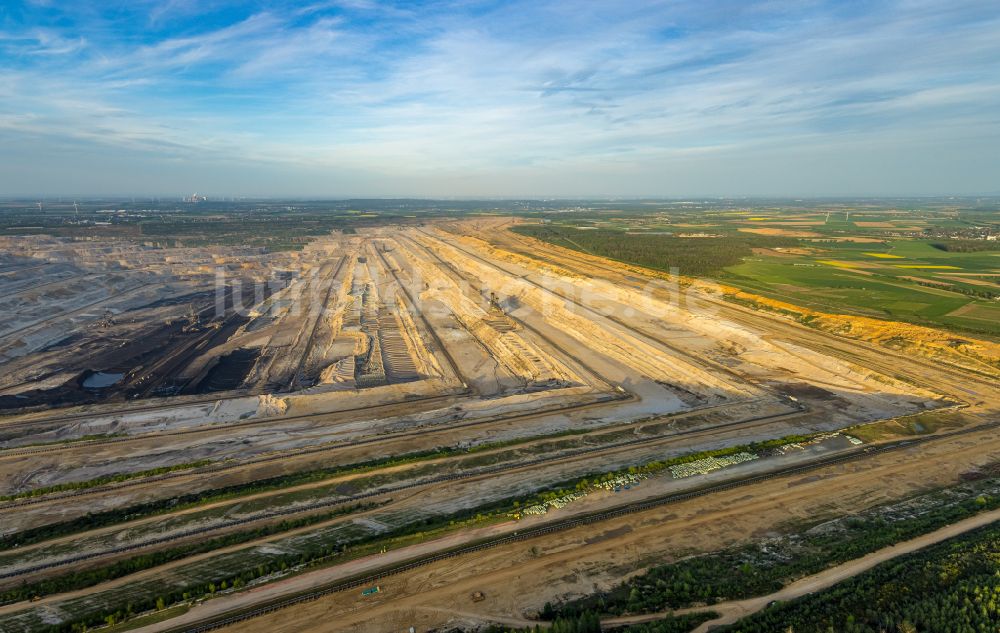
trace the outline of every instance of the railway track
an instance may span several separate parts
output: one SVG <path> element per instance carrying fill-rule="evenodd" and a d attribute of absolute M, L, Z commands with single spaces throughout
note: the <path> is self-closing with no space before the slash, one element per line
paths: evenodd
<path fill-rule="evenodd" d="M 228 614 L 191 628 L 179 628 L 174 630 L 206 631 L 247 620 L 280 609 L 336 592 L 371 583 L 381 578 L 438 561 L 498 546 L 650 509 L 658 506 L 757 483 L 773 478 L 792 475 L 845 462 L 877 456 L 893 450 L 908 448 L 938 439 L 996 428 L 1000 423 L 990 423 L 928 438 L 918 438 L 880 447 L 867 447 L 847 454 L 819 460 L 815 462 L 683 493 L 678 493 L 525 530 L 514 534 L 437 553 L 392 566 L 378 573 L 345 580 L 249 609 L 244 613 Z M 119 554 L 205 533 L 269 519 L 319 510 L 401 492 L 410 489 L 464 479 L 489 476 L 516 469 L 528 468 L 563 460 L 575 459 L 589 454 L 612 451 L 640 444 L 660 442 L 690 433 L 716 433 L 720 427 L 753 424 L 752 419 L 718 425 L 711 428 L 670 435 L 636 439 L 600 447 L 591 447 L 555 458 L 541 458 L 512 465 L 492 467 L 374 490 L 366 493 L 292 509 L 269 511 L 227 523 L 176 534 L 168 538 L 137 543 L 111 551 L 94 553 L 41 566 L 23 569 L 11 574 L 0 574 L 0 578 L 22 575 L 98 557 Z M 462 379 L 457 366 L 433 329 L 421 313 L 424 324 L 455 371 L 455 376 Z M 646 339 L 657 341 L 669 349 L 678 350 L 658 338 L 630 326 L 618 319 L 611 318 L 612 321 Z M 520 324 L 557 350 L 580 363 L 577 359 L 535 329 L 519 320 Z M 404 291 L 412 306 L 416 306 L 409 292 L 383 254 L 379 251 L 379 256 Z M 849 352 L 829 346 L 826 352 L 832 355 L 853 356 Z M 530 283 L 566 300 L 574 300 L 525 278 Z M 475 424 L 496 423 L 500 420 L 487 420 L 449 427 L 447 430 Z M 402 435 L 422 435 L 441 431 L 439 429 L 428 429 Z M 362 441 L 361 444 L 394 439 L 383 436 Z M 339 446 L 329 446 L 315 450 L 331 450 L 357 444 L 347 443 Z M 438 262 L 454 271 L 452 266 L 434 254 Z M 795 414 L 783 413 L 760 418 L 775 418 Z M 144 479 L 131 485 L 147 484 L 154 479 Z M 490 263 L 457 246 L 469 256 Z M 760 328 L 759 318 L 751 323 Z M 268 456 L 267 461 L 285 456 Z M 254 462 L 246 462 L 235 467 L 242 467 Z M 187 472 L 175 476 L 188 476 L 193 473 Z M 506 272 L 503 268 L 490 264 L 496 269 Z M 575 301 L 582 309 L 587 307 Z M 329 414 L 311 414 L 305 417 Z M 142 436 L 122 439 L 140 439 Z"/>
<path fill-rule="evenodd" d="M 68 284 L 98 278 L 101 276 L 94 273 L 85 273 L 81 274 L 73 275 L 24 287 L 17 288 L 12 292 L 4 293 L 4 299 L 10 299 L 29 292 L 34 292 L 41 288 L 52 285 L 59 284 Z M 32 270 L 37 267 L 22 269 L 25 271 Z"/>
<path fill-rule="evenodd" d="M 172 437 L 195 434 L 216 432 L 222 430 L 279 422 L 283 423 L 303 419 L 354 412 L 362 410 L 368 411 L 379 408 L 394 406 L 399 403 L 390 403 L 383 405 L 345 410 L 332 413 L 317 413 L 279 418 L 267 418 L 235 422 L 229 424 L 159 433 L 104 439 L 19 449 L 10 449 L 0 450 L 0 458 L 21 456 L 70 450 L 83 446 L 100 446 L 145 440 L 151 437 Z M 534 328 L 518 320 L 521 325 L 573 360 L 611 388 L 613 383 L 582 362 L 575 356 Z M 467 381 L 458 368 L 457 363 L 421 312 L 420 317 L 445 357 L 456 376 L 467 386 Z M 387 261 L 383 252 L 375 249 L 383 263 L 409 300 L 412 307 L 416 305 L 408 289 L 400 280 L 394 267 Z M 153 479 L 147 478 L 133 482 L 123 482 L 114 488 L 118 488 L 183 476 L 189 473 L 169 473 Z M 39 503 L 56 497 L 49 496 L 10 504 L 0 504 L 0 510 L 13 507 L 26 505 L 30 502 Z M 459 271 L 422 245 L 421 249 L 431 254 L 440 264 L 468 281 Z M 418 400 L 422 402 L 438 400 L 442 396 L 430 396 Z M 75 492 L 82 494 L 98 491 L 94 488 Z M 175 404 L 167 407 L 151 407 L 146 409 L 174 408 Z M 338 273 L 346 259 L 342 258 L 338 268 Z M 243 465 L 262 462 L 259 460 L 251 462 L 244 462 Z M 201 470 L 198 472 L 218 472 L 213 470 Z M 179 406 L 189 406 L 194 403 L 187 403 Z M 71 420 L 81 416 L 70 416 Z M 342 445 L 330 448 L 343 448 Z M 208 400 L 213 403 L 217 398 Z M 262 461 L 270 461 L 272 457 Z M 75 495 L 60 495 L 62 497 Z"/>
<path fill-rule="evenodd" d="M 180 626 L 169 629 L 165 633 L 202 633 L 245 621 L 329 595 L 378 582 L 382 579 L 444 560 L 535 538 L 653 509 L 658 507 L 747 486 L 782 477 L 804 473 L 839 464 L 876 457 L 892 451 L 910 448 L 933 441 L 999 428 L 1000 422 L 992 422 L 939 435 L 907 440 L 879 447 L 867 447 L 843 455 L 835 456 L 796 466 L 789 467 L 773 472 L 707 486 L 699 489 L 667 495 L 519 531 L 509 535 L 490 539 L 421 557 L 388 567 L 375 573 L 362 575 L 332 582 L 310 590 L 272 600 L 261 605 L 210 618 L 201 623 Z"/>
<path fill-rule="evenodd" d="M 628 422 L 618 425 L 598 428 L 604 432 L 614 432 L 625 428 L 655 423 L 659 424 L 680 421 L 689 417 L 704 415 L 713 411 L 732 407 L 734 403 L 721 403 L 692 408 L 649 419 Z M 681 434 L 690 434 L 701 432 L 708 434 L 722 428 L 750 423 L 754 420 L 767 419 L 766 415 L 758 418 L 742 419 L 734 422 L 715 425 L 711 427 L 690 430 L 681 432 Z M 778 417 L 785 415 L 796 415 L 808 409 L 804 405 L 798 404 L 799 411 L 777 414 L 773 414 Z M 607 400 L 597 402 L 575 405 L 578 409 L 606 404 Z M 543 411 L 530 414 L 520 414 L 525 417 L 536 415 L 549 415 Z M 626 400 L 629 396 L 619 396 L 618 400 Z M 95 489 L 94 492 L 107 492 L 106 489 Z M 81 495 L 90 491 L 79 491 L 75 494 Z M 151 483 L 148 479 L 136 483 Z M 565 409 L 553 408 L 559 413 Z M 189 475 L 193 473 L 187 472 L 179 475 Z M 746 404 L 754 401 L 746 401 L 741 404 Z M 46 497 L 45 501 L 54 500 Z M 279 490 L 275 492 L 282 492 L 286 490 Z M 29 505 L 23 503 L 15 505 Z"/>
<path fill-rule="evenodd" d="M 137 413 L 143 413 L 185 408 L 214 403 L 226 397 L 226 392 L 216 392 L 210 397 L 192 398 L 179 402 L 129 407 L 125 409 L 113 409 L 93 411 L 57 416 L 5 422 L 3 417 L 14 417 L 9 413 L 0 418 L 0 431 L 23 428 L 34 429 L 43 425 L 57 426 L 63 424 L 97 417 Z M 237 394 L 239 396 L 258 395 L 254 390 Z M 20 416 L 25 414 L 21 413 L 12 415 Z M 102 404 L 97 406 L 106 407 Z"/>
<path fill-rule="evenodd" d="M 496 418 L 479 419 L 456 424 L 439 425 L 429 428 L 371 437 L 365 439 L 324 445 L 303 449 L 296 449 L 293 453 L 284 452 L 241 462 L 237 464 L 221 464 L 214 467 L 210 466 L 190 471 L 179 471 L 151 477 L 125 481 L 108 486 L 103 486 L 29 498 L 0 505 L 0 511 L 14 509 L 55 500 L 107 492 L 140 485 L 194 475 L 201 475 L 239 469 L 248 466 L 277 461 L 317 453 L 439 433 L 448 433 L 457 429 L 529 419 L 535 417 L 597 407 L 634 398 L 631 394 L 609 394 L 603 399 L 598 401 L 552 407 L 538 411 Z"/>
<path fill-rule="evenodd" d="M 764 316 L 751 309 L 701 293 L 700 299 L 715 306 L 730 319 L 755 328 L 762 327 L 760 320 L 767 319 L 766 327 L 772 330 L 780 330 L 797 343 L 806 345 L 814 350 L 835 355 L 839 358 L 863 365 L 874 363 L 880 366 L 879 370 L 894 375 L 906 364 L 949 376 L 953 383 L 961 384 L 973 377 L 978 382 L 993 381 L 994 377 L 972 369 L 961 368 L 902 355 L 888 348 L 877 346 L 866 341 L 838 336 L 829 332 L 821 335 L 869 352 L 882 359 L 893 358 L 899 362 L 891 367 L 867 357 L 861 358 L 827 341 L 816 341 L 819 332 L 806 326 L 774 316 Z M 574 260 L 580 266 L 599 269 L 627 279 L 636 289 L 640 289 L 643 279 L 625 274 L 620 267 L 589 261 L 568 249 L 566 253 L 560 253 L 560 257 Z M 928 382 L 909 371 L 908 376 L 916 384 L 938 393 L 941 385 Z M 524 249 L 528 248 L 523 240 L 515 236 L 510 239 Z M 947 394 L 956 399 L 963 399 L 959 394 Z M 566 267 L 566 261 L 560 261 L 560 265 Z M 621 262 L 619 266 L 633 266 Z M 508 232 L 505 236 L 517 235 Z"/>
<path fill-rule="evenodd" d="M 340 274 L 343 267 L 348 260 L 354 258 L 342 255 L 336 269 L 329 278 L 329 283 L 325 292 L 323 302 L 315 319 L 310 330 L 309 337 L 306 343 L 304 351 L 290 380 L 287 390 L 294 391 L 295 387 L 299 380 L 303 369 L 313 348 L 315 336 L 321 319 L 325 313 L 329 304 L 330 297 L 336 285 L 336 281 Z"/>
<path fill-rule="evenodd" d="M 254 389 L 228 395 L 224 392 L 218 392 L 209 397 L 195 398 L 188 399 L 180 403 L 160 404 L 130 407 L 124 411 L 118 410 L 96 411 L 27 420 L 23 421 L 4 422 L 4 418 L 0 416 L 0 431 L 23 428 L 34 429 L 46 425 L 55 426 L 76 421 L 97 417 L 120 414 L 143 413 L 179 409 L 217 402 L 228 397 L 240 397 L 256 395 L 261 392 Z M 347 257 L 343 257 L 334 277 L 339 273 Z M 8 413 L 5 417 L 11 417 Z"/>
<path fill-rule="evenodd" d="M 538 283 L 526 276 L 519 276 L 518 278 L 542 291 L 569 302 L 588 313 L 594 317 L 603 317 L 626 330 L 641 340 L 652 341 L 673 352 L 683 357 L 684 361 L 707 372 L 720 372 L 754 388 L 768 391 L 732 369 L 705 359 L 696 357 L 676 346 L 666 341 L 662 337 L 654 336 L 630 324 L 623 319 L 607 314 L 600 314 L 582 303 L 575 297 L 567 296 L 562 293 Z M 451 246 L 483 264 L 491 267 L 504 274 L 513 275 L 511 272 L 456 244 L 451 244 Z M 458 274 L 463 274 L 429 250 L 424 248 L 440 261 Z M 439 239 L 429 233 L 421 229 L 416 230 L 431 239 Z M 535 328 L 527 328 L 537 333 Z"/>
<path fill-rule="evenodd" d="M 955 388 L 962 389 L 957 385 L 969 380 L 969 376 L 960 375 L 938 365 L 933 365 L 911 358 L 901 359 L 899 363 L 889 364 L 885 361 L 859 355 L 822 341 L 811 340 L 816 336 L 815 332 L 789 331 L 789 335 L 795 335 L 794 343 L 821 353 L 883 373 L 955 401 L 965 406 L 972 406 L 965 396 L 954 393 Z M 946 374 L 953 381 L 947 385 L 932 381 L 912 371 L 903 371 L 907 363 L 925 370 Z M 729 314 L 727 318 L 744 325 L 759 327 L 750 316 Z M 950 393 L 942 393 L 944 387 L 950 387 Z M 893 356 L 886 351 L 882 356 Z"/>
<path fill-rule="evenodd" d="M 216 339 L 226 339 L 239 324 L 233 322 L 239 317 L 235 313 L 225 315 L 220 328 L 216 329 L 207 327 L 194 338 L 176 344 L 157 361 L 146 367 L 140 367 L 129 373 L 124 381 L 118 385 L 122 393 L 127 393 L 129 398 L 149 398 L 166 383 L 170 383 L 170 378 L 177 370 L 203 351 L 206 346 Z M 199 323 L 211 320 L 215 307 L 214 303 L 196 311 L 196 318 Z M 226 289 L 223 301 L 235 302 L 234 290 L 230 287 Z M 184 384 L 181 388 L 188 386 Z"/>
<path fill-rule="evenodd" d="M 583 368 L 609 389 L 617 390 L 621 387 L 610 380 L 583 362 L 575 355 L 569 352 L 550 338 L 514 315 L 508 314 L 507 316 L 518 323 L 522 327 L 541 339 L 561 354 L 571 359 L 578 365 Z M 459 270 L 427 247 L 409 238 L 404 238 L 410 243 L 429 255 L 443 267 L 452 272 L 452 274 L 470 284 L 470 288 L 475 286 L 471 285 L 477 280 Z"/>
<path fill-rule="evenodd" d="M 84 312 L 101 304 L 110 302 L 121 298 L 138 290 L 147 289 L 153 287 L 163 287 L 167 284 L 161 283 L 153 284 L 152 286 L 147 283 L 141 283 L 127 289 L 105 297 L 76 309 L 47 318 L 36 321 L 32 323 L 16 329 L 0 333 L 0 340 L 4 340 L 15 334 L 18 334 L 30 329 L 43 326 L 55 320 L 62 319 Z"/>
<path fill-rule="evenodd" d="M 469 390 L 469 380 L 461 371 L 455 359 L 437 334 L 413 297 L 408 287 L 400 280 L 397 270 L 389 263 L 384 253 L 375 248 L 383 265 L 393 278 L 406 297 L 411 308 L 411 314 L 416 313 L 432 337 L 437 348 L 445 358 L 455 377 L 459 379 L 465 388 Z"/>
<path fill-rule="evenodd" d="M 208 623 L 191 629 L 176 629 L 198 631 L 209 630 L 255 617 L 259 615 L 331 593 L 370 583 L 382 577 L 398 573 L 448 558 L 493 547 L 520 540 L 535 538 L 542 535 L 620 516 L 649 509 L 663 504 L 676 502 L 741 486 L 749 485 L 776 477 L 786 476 L 844 462 L 865 458 L 943 438 L 997 427 L 1000 423 L 989 423 L 966 429 L 927 438 L 920 438 L 882 447 L 868 447 L 850 454 L 829 458 L 804 465 L 793 467 L 765 475 L 761 475 L 685 493 L 680 493 L 621 507 L 601 513 L 597 513 L 527 530 L 513 535 L 444 552 L 404 563 L 379 573 L 342 582 L 340 586 L 329 586 L 303 595 L 285 599 L 279 603 L 261 606 L 251 615 L 235 615 L 229 620 Z M 173 535 L 168 539 L 150 541 L 130 545 L 114 551 L 85 555 L 81 558 L 69 559 L 48 565 L 29 568 L 10 574 L 0 574 L 1 578 L 31 573 L 52 567 L 61 566 L 92 558 L 123 553 L 183 538 L 187 538 L 210 531 L 219 530 L 278 517 L 318 510 L 400 492 L 409 489 L 476 477 L 488 476 L 514 469 L 526 468 L 565 459 L 574 459 L 584 455 L 615 450 L 634 445 L 663 441 L 686 433 L 661 437 L 640 438 L 602 447 L 592 447 L 575 452 L 570 455 L 563 455 L 558 458 L 542 458 L 513 465 L 483 469 L 416 482 L 374 491 L 340 499 L 323 502 L 310 506 L 276 511 L 233 521 L 229 523 Z M 455 371 L 455 376 L 462 379 L 454 360 L 433 329 L 421 313 L 424 324 Z M 670 349 L 678 350 L 658 338 L 630 326 L 618 319 L 611 318 L 612 321 L 646 339 L 656 340 Z M 385 255 L 376 249 L 383 263 L 389 270 L 403 289 L 412 306 L 416 306 L 406 286 L 401 283 L 395 269 L 387 261 Z M 521 325 L 541 338 L 556 349 L 579 363 L 579 359 L 567 352 L 535 329 L 518 320 Z M 379 437 L 359 442 L 321 448 L 315 450 L 333 450 L 347 446 L 382 441 L 395 438 Z M 726 426 L 745 425 L 754 420 L 745 420 L 717 426 L 699 431 L 703 433 L 713 433 Z M 528 282 L 565 300 L 573 301 L 583 309 L 587 307 L 575 301 L 525 278 Z M 832 346 L 823 346 L 830 355 L 854 356 L 843 350 L 837 350 Z M 506 273 L 504 269 L 486 261 L 460 247 L 455 246 L 469 255 Z M 501 420 L 488 420 L 449 427 L 448 430 L 476 424 L 495 423 Z M 402 435 L 421 435 L 440 431 L 440 429 L 428 429 L 418 432 L 408 433 Z M 454 267 L 432 253 L 439 262 L 459 274 Z M 133 485 L 149 483 L 155 479 L 136 481 Z M 775 414 L 766 418 L 782 417 L 790 414 Z M 283 458 L 285 456 L 268 456 L 267 460 Z M 759 317 L 751 323 L 759 328 Z M 924 365 L 940 371 L 940 366 Z M 138 436 L 134 438 L 122 438 L 122 440 L 139 439 L 144 436 Z M 187 476 L 193 473 L 177 473 L 177 476 Z M 254 462 L 246 462 L 235 467 L 242 467 Z M 263 423 L 270 420 L 259 420 L 252 423 Z M 332 414 L 311 414 L 303 417 Z M 906 362 L 914 362 L 908 357 Z M 199 474 L 211 471 L 198 471 Z M 79 491 L 85 494 L 92 491 Z M 810 342 L 819 346 L 814 340 Z M 421 245 L 422 249 L 430 251 Z M 681 352 L 687 358 L 687 353 Z M 24 503 L 15 505 L 28 505 Z M 282 421 L 294 418 L 287 418 Z"/>
<path fill-rule="evenodd" d="M 454 393 L 415 397 L 402 401 L 371 405 L 327 412 L 320 412 L 280 417 L 269 417 L 218 424 L 196 428 L 165 432 L 156 432 L 104 439 L 74 441 L 52 445 L 45 445 L 21 448 L 0 449 L 0 460 L 7 457 L 56 452 L 74 449 L 83 446 L 99 446 L 147 440 L 151 438 L 162 438 L 216 432 L 247 427 L 269 424 L 273 425 L 320 417 L 338 416 L 347 414 L 365 412 L 377 412 L 382 409 L 396 407 L 405 404 L 424 404 L 447 400 L 460 396 L 469 395 L 467 390 Z"/>
<path fill-rule="evenodd" d="M 549 457 L 544 457 L 513 463 L 474 469 L 466 472 L 438 476 L 417 481 L 378 489 L 345 497 L 326 500 L 279 510 L 265 510 L 250 516 L 231 520 L 200 528 L 178 532 L 170 535 L 96 552 L 90 552 L 43 564 L 0 573 L 0 579 L 22 576 L 79 562 L 126 553 L 192 537 L 268 520 L 309 513 L 437 484 L 480 478 L 515 471 L 573 461 L 585 456 L 603 453 L 611 453 L 626 448 L 672 441 L 682 438 L 714 435 L 723 429 L 737 427 L 748 430 L 773 423 L 805 412 L 805 407 L 800 405 L 798 411 L 777 413 L 715 425 L 709 428 L 693 429 L 662 435 L 637 438 L 600 446 L 591 446 Z"/>

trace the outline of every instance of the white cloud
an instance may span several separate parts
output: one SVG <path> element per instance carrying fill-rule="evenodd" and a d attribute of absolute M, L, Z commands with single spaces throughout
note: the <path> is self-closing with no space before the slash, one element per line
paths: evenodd
<path fill-rule="evenodd" d="M 99 41 L 53 30 L 0 36 L 0 45 L 29 54 L 34 45 L 75 59 L 61 66 L 24 63 L 1 76 L 0 129 L 56 145 L 61 138 L 92 145 L 94 153 L 119 148 L 161 158 L 305 169 L 366 171 L 374 182 L 398 181 L 445 188 L 466 174 L 470 183 L 496 180 L 489 193 L 518 193 L 519 182 L 573 183 L 580 172 L 617 194 L 645 177 L 642 193 L 686 193 L 674 179 L 661 180 L 663 166 L 702 165 L 701 178 L 710 183 L 716 167 L 732 170 L 759 151 L 781 166 L 794 156 L 826 157 L 855 146 L 889 157 L 897 149 L 969 138 L 971 156 L 982 157 L 982 139 L 996 137 L 1000 107 L 1000 23 L 996 14 L 958 3 L 906 2 L 882 10 L 848 15 L 795 3 L 759 5 L 730 14 L 677 4 L 517 3 L 490 10 L 439 11 L 417 16 L 368 2 L 322 2 L 300 10 L 257 13 L 213 29 L 165 37 L 149 43 Z M 153 22 L 198 10 L 190 3 L 171 2 L 149 16 Z M 355 24 L 351 11 L 375 17 Z"/>

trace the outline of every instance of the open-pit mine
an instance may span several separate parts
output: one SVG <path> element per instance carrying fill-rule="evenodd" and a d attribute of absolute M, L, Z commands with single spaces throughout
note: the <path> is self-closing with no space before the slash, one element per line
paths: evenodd
<path fill-rule="evenodd" d="M 0 271 L 4 315 L 0 336 L 0 631 L 78 631 L 128 622 L 137 631 L 344 631 L 471 630 L 488 625 L 533 626 L 544 607 L 604 591 L 650 565 L 761 536 L 792 520 L 841 516 L 989 467 L 1000 455 L 996 426 L 1000 396 L 995 365 L 960 343 L 921 355 L 846 331 L 830 332 L 700 280 L 651 271 L 555 246 L 507 230 L 514 220 L 483 217 L 359 228 L 312 239 L 299 251 L 276 252 L 240 247 L 165 247 L 128 239 L 4 238 Z M 858 429 L 916 419 L 948 421 L 911 437 L 875 437 Z"/>

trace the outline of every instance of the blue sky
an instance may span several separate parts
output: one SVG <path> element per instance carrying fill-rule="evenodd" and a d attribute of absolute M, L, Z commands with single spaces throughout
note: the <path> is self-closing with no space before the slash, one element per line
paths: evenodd
<path fill-rule="evenodd" d="M 0 195 L 177 194 L 272 196 L 592 196 L 971 194 L 1000 192 L 1000 2 L 913 0 L 895 2 L 747 1 L 510 1 L 379 2 L 375 0 L 272 2 L 205 0 L 7 1 L 0 5 Z"/>

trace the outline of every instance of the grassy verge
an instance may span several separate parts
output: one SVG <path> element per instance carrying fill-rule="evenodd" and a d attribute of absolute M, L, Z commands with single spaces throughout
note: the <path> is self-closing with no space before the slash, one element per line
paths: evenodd
<path fill-rule="evenodd" d="M 73 438 L 62 439 L 45 442 L 37 442 L 6 447 L 12 450 L 59 445 L 63 445 L 107 440 L 126 436 L 125 433 L 117 432 L 119 433 L 93 434 L 89 434 Z"/>
<path fill-rule="evenodd" d="M 866 442 L 873 442 L 932 434 L 939 431 L 959 428 L 967 422 L 967 417 L 959 412 L 927 412 L 905 417 L 850 427 L 846 432 Z"/>
<path fill-rule="evenodd" d="M 340 563 L 387 549 L 395 549 L 437 538 L 471 527 L 480 527 L 509 520 L 524 508 L 541 505 L 571 494 L 600 488 L 602 482 L 610 481 L 624 474 L 651 474 L 661 472 L 670 466 L 705 458 L 729 455 L 750 450 L 762 450 L 809 439 L 802 436 L 790 436 L 777 440 L 691 454 L 606 473 L 595 473 L 550 485 L 530 495 L 520 495 L 465 509 L 451 514 L 420 519 L 382 534 L 359 536 L 334 542 L 326 541 L 313 543 L 307 551 L 297 551 L 275 556 L 266 563 L 236 571 L 217 572 L 213 578 L 172 584 L 170 592 L 160 596 L 149 595 L 140 600 L 130 595 L 127 603 L 113 609 L 78 614 L 51 630 L 69 632 L 104 622 L 120 622 L 134 613 L 149 610 L 159 605 L 163 608 L 195 599 L 210 597 L 218 592 L 240 587 L 270 576 Z M 206 551 L 260 536 L 259 531 L 252 531 L 250 537 L 245 533 L 234 534 L 201 544 L 195 544 L 135 558 L 92 571 L 68 575 L 51 580 L 52 587 L 64 591 L 82 586 L 96 578 L 116 577 L 197 552 Z M 19 595 L 23 598 L 38 594 L 21 587 Z"/>
<path fill-rule="evenodd" d="M 352 506 L 325 513 L 287 520 L 250 530 L 246 530 L 206 540 L 193 542 L 175 547 L 132 557 L 103 566 L 69 573 L 52 578 L 22 585 L 0 592 L 0 605 L 47 595 L 81 589 L 195 555 L 308 526 L 374 506 L 370 504 Z"/>
<path fill-rule="evenodd" d="M 211 460 L 200 460 L 198 461 L 160 467 L 153 469 L 128 473 L 117 473 L 79 482 L 70 482 L 39 488 L 10 495 L 0 496 L 0 502 L 4 502 L 41 496 L 58 492 L 82 490 L 125 481 L 159 475 L 182 470 L 194 469 L 211 464 Z"/>
<path fill-rule="evenodd" d="M 168 512 L 174 512 L 260 493 L 280 490 L 327 479 L 450 457 L 484 452 L 489 450 L 544 440 L 588 433 L 590 431 L 574 429 L 548 434 L 478 445 L 470 448 L 451 447 L 408 453 L 398 456 L 338 466 L 310 470 L 168 498 L 99 513 L 90 514 L 68 521 L 33 528 L 0 538 L 0 551 L 12 549 L 17 547 Z M 93 480 L 79 485 L 78 489 L 102 485 Z M 177 469 L 192 467 L 188 465 L 179 465 Z"/>
<path fill-rule="evenodd" d="M 246 568 L 238 572 L 219 571 L 210 579 L 171 582 L 169 591 L 159 595 L 136 595 L 125 590 L 117 607 L 89 611 L 79 610 L 63 621 L 46 629 L 51 633 L 72 633 L 103 624 L 115 624 L 131 620 L 133 614 L 158 609 L 165 609 L 195 600 L 213 597 L 221 592 L 239 590 L 256 581 L 268 580 L 362 557 L 387 549 L 393 549 L 439 537 L 472 526 L 480 526 L 509 519 L 507 514 L 517 499 L 509 498 L 487 505 L 438 517 L 430 517 L 379 535 L 361 537 L 351 542 L 317 542 L 307 551 L 297 551 L 276 556 L 266 563 Z M 259 537 L 262 529 L 231 535 L 200 544 L 194 544 L 134 558 L 91 571 L 71 574 L 46 581 L 61 591 L 93 585 L 96 578 L 106 579 L 117 573 L 117 577 L 173 559 Z M 37 584 L 12 590 L 26 597 L 39 588 Z"/>
<path fill-rule="evenodd" d="M 187 604 L 182 604 L 177 606 L 164 609 L 140 616 L 112 626 L 101 629 L 102 633 L 123 633 L 168 620 L 169 619 L 180 616 L 188 612 L 191 607 Z"/>

